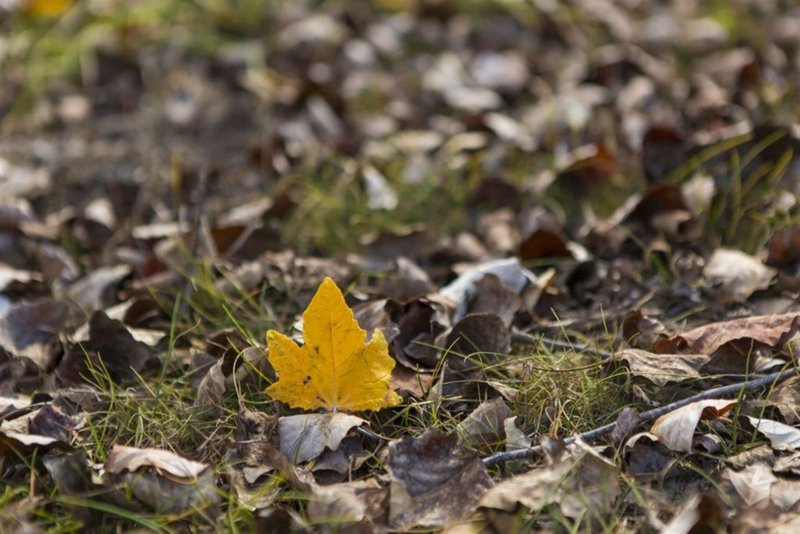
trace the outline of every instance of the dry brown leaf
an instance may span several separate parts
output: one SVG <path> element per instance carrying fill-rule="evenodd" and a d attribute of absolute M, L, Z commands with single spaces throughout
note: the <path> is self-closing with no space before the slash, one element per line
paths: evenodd
<path fill-rule="evenodd" d="M 725 344 L 741 340 L 745 346 L 744 350 L 749 351 L 751 341 L 764 344 L 769 347 L 779 347 L 797 332 L 800 313 L 794 312 L 784 314 L 755 316 L 713 323 L 695 328 L 685 333 L 676 335 L 662 343 L 657 344 L 657 352 L 672 352 L 677 350 L 701 354 L 711 354 Z"/>
<path fill-rule="evenodd" d="M 789 424 L 795 424 L 800 422 L 800 379 L 793 377 L 776 386 L 769 394 L 768 399 L 779 410 L 784 421 Z"/>
<path fill-rule="evenodd" d="M 388 488 L 384 487 L 374 478 L 369 479 L 329 485 L 316 488 L 307 505 L 306 510 L 310 519 L 317 523 L 334 524 L 340 525 L 368 520 L 375 520 L 383 511 L 383 504 Z"/>
<path fill-rule="evenodd" d="M 504 285 L 497 276 L 488 273 L 475 283 L 475 292 L 469 304 L 469 314 L 478 314 L 491 313 L 500 317 L 506 326 L 510 328 L 516 313 L 521 307 L 523 302 L 521 296 Z"/>
<path fill-rule="evenodd" d="M 446 339 L 444 347 L 447 351 L 447 361 L 455 369 L 460 371 L 471 370 L 476 367 L 475 363 L 468 360 L 468 356 L 475 355 L 490 361 L 494 361 L 502 358 L 508 354 L 511 346 L 511 332 L 500 317 L 491 313 L 471 314 L 466 316 L 453 326 Z"/>
<path fill-rule="evenodd" d="M 4 313 L 0 314 L 0 347 L 13 355 L 26 357 L 33 361 L 40 369 L 45 370 L 51 367 L 55 355 L 54 346 L 57 342 L 57 333 L 63 329 L 67 323 L 73 310 L 67 303 L 50 299 L 41 299 L 34 301 L 22 301 L 11 305 Z"/>
<path fill-rule="evenodd" d="M 92 375 L 87 359 L 94 368 L 103 368 L 114 382 L 121 383 L 134 379 L 156 356 L 148 345 L 135 339 L 128 327 L 120 321 L 112 319 L 103 311 L 96 311 L 91 317 L 89 324 L 89 340 L 80 346 L 72 347 L 66 354 L 57 369 L 57 376 L 65 382 L 75 384 L 90 380 Z"/>
<path fill-rule="evenodd" d="M 772 486 L 778 479 L 773 475 L 770 467 L 762 463 L 758 463 L 746 467 L 738 472 L 728 468 L 721 476 L 729 481 L 747 506 L 758 506 L 762 507 L 768 503 L 770 496 L 770 490 Z"/>
<path fill-rule="evenodd" d="M 701 354 L 659 354 L 637 349 L 627 349 L 617 353 L 617 357 L 627 361 L 633 375 L 643 377 L 655 384 L 661 386 L 671 382 L 679 382 L 700 377 L 699 369 L 710 360 L 709 356 Z"/>
<path fill-rule="evenodd" d="M 800 449 L 800 431 L 796 428 L 777 421 L 752 417 L 748 417 L 749 421 L 758 431 L 769 439 L 772 447 L 776 450 L 787 451 L 792 451 Z"/>
<path fill-rule="evenodd" d="M 663 534 L 687 534 L 698 531 L 723 532 L 727 530 L 727 522 L 725 518 L 725 508 L 719 498 L 712 494 L 695 494 L 688 498 L 680 507 L 678 511 L 669 522 L 660 529 Z"/>
<path fill-rule="evenodd" d="M 586 511 L 587 507 L 595 511 L 601 512 L 610 510 L 620 491 L 619 468 L 580 440 L 568 447 L 561 456 L 551 465 L 533 470 L 504 480 L 485 494 L 480 503 L 481 508 L 491 508 L 513 512 L 521 505 L 535 512 L 550 504 L 558 504 L 564 514 L 570 517 L 578 517 Z"/>
<path fill-rule="evenodd" d="M 108 473 L 118 474 L 126 471 L 133 472 L 143 467 L 152 467 L 178 478 L 189 480 L 196 480 L 199 475 L 207 469 L 207 465 L 184 458 L 172 452 L 160 449 L 148 448 L 143 449 L 116 445 L 106 458 L 105 468 Z"/>
<path fill-rule="evenodd" d="M 352 429 L 367 422 L 357 416 L 336 412 L 334 413 L 309 414 L 281 417 L 278 421 L 278 428 L 280 451 L 295 463 L 302 463 L 318 457 L 326 449 L 335 450 Z"/>
<path fill-rule="evenodd" d="M 766 266 L 758 259 L 734 249 L 719 248 L 712 254 L 703 270 L 703 274 L 707 281 L 712 287 L 712 291 L 716 299 L 722 303 L 739 302 L 745 302 L 755 291 L 767 288 L 776 274 L 776 270 Z"/>
<path fill-rule="evenodd" d="M 216 488 L 214 471 L 204 464 L 187 459 L 169 451 L 151 448 L 141 449 L 116 445 L 106 458 L 105 469 L 110 481 L 127 490 L 119 496 L 126 499 L 121 504 L 136 511 L 143 504 L 157 513 L 178 513 L 186 510 L 206 507 L 217 503 L 219 499 Z"/>
<path fill-rule="evenodd" d="M 402 530 L 417 526 L 441 526 L 466 517 L 474 510 L 484 492 L 493 485 L 479 457 L 473 453 L 466 452 L 459 444 L 457 433 L 446 434 L 436 429 L 430 429 L 418 438 L 404 438 L 390 444 L 388 467 L 391 475 L 389 525 Z"/>
<path fill-rule="evenodd" d="M 692 451 L 692 443 L 695 430 L 701 418 L 709 419 L 721 417 L 737 404 L 737 400 L 715 399 L 708 399 L 695 402 L 660 417 L 654 422 L 650 430 L 653 435 L 657 436 L 660 442 L 673 451 L 688 452 Z"/>
<path fill-rule="evenodd" d="M 466 445 L 478 449 L 489 449 L 502 442 L 505 437 L 504 422 L 513 416 L 512 412 L 501 398 L 497 398 L 482 403 L 459 424 L 456 431 Z"/>

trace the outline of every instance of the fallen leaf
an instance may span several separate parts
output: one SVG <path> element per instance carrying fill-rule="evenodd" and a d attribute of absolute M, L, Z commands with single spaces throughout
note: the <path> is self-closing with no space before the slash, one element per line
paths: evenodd
<path fill-rule="evenodd" d="M 766 419 L 761 419 L 754 417 L 748 417 L 749 421 L 758 431 L 769 439 L 772 447 L 776 450 L 781 450 L 792 451 L 800 449 L 800 430 L 780 422 Z"/>
<path fill-rule="evenodd" d="M 375 410 L 396 405 L 401 402 L 401 398 L 391 390 L 391 372 L 396 362 L 388 355 L 388 345 L 381 331 L 376 329 L 369 343 L 365 345 L 366 332 L 359 327 L 340 290 L 330 278 L 325 278 L 303 315 L 304 333 L 304 345 L 300 347 L 291 339 L 271 329 L 266 335 L 270 351 L 269 360 L 280 378 L 266 390 L 269 395 L 294 407 L 309 409 L 324 408 L 328 410 Z"/>
<path fill-rule="evenodd" d="M 151 448 L 144 449 L 115 445 L 106 458 L 105 468 L 108 473 L 118 474 L 126 471 L 133 472 L 143 467 L 152 467 L 162 472 L 166 472 L 175 477 L 188 480 L 196 480 L 199 475 L 207 469 L 207 465 L 184 458 L 166 450 Z"/>
<path fill-rule="evenodd" d="M 349 433 L 341 442 L 335 450 L 325 450 L 316 460 L 311 467 L 311 470 L 320 484 L 328 484 L 346 481 L 372 454 L 364 449 L 361 436 L 357 433 Z"/>
<path fill-rule="evenodd" d="M 660 417 L 652 424 L 650 432 L 658 438 L 660 442 L 673 451 L 684 452 L 691 452 L 694 433 L 701 418 L 707 419 L 721 417 L 737 404 L 737 400 L 709 399 L 695 402 Z"/>
<path fill-rule="evenodd" d="M 74 426 L 73 421 L 66 415 L 56 410 L 51 404 L 47 404 L 35 412 L 28 422 L 28 431 L 33 434 L 50 437 L 63 442 L 69 442 L 70 433 Z"/>
<path fill-rule="evenodd" d="M 503 441 L 505 437 L 504 422 L 513 416 L 512 412 L 501 398 L 496 398 L 482 403 L 459 424 L 456 431 L 466 445 L 478 449 L 490 449 Z"/>
<path fill-rule="evenodd" d="M 652 347 L 657 341 L 665 336 L 666 327 L 657 320 L 644 314 L 641 309 L 637 309 L 631 311 L 626 314 L 621 326 L 621 336 L 624 341 L 633 348 L 648 349 Z"/>
<path fill-rule="evenodd" d="M 448 334 L 444 347 L 447 351 L 447 362 L 457 371 L 468 371 L 476 368 L 476 363 L 470 360 L 471 355 L 490 361 L 494 361 L 505 356 L 509 353 L 511 344 L 511 332 L 500 317 L 492 313 L 470 314 L 459 321 Z"/>
<path fill-rule="evenodd" d="M 55 483 L 58 490 L 62 495 L 80 495 L 92 489 L 91 474 L 90 468 L 84 453 L 82 450 L 78 449 L 73 452 L 59 455 L 49 456 L 45 456 L 42 460 L 46 469 Z"/>
<path fill-rule="evenodd" d="M 647 130 L 642 141 L 642 150 L 641 154 L 642 164 L 648 183 L 652 184 L 661 182 L 683 163 L 687 155 L 688 146 L 682 134 L 674 129 L 656 126 Z"/>
<path fill-rule="evenodd" d="M 692 532 L 724 532 L 728 530 L 724 505 L 715 494 L 695 494 L 688 498 L 680 507 L 669 523 L 663 525 L 661 530 L 662 534 L 688 534 Z"/>
<path fill-rule="evenodd" d="M 614 429 L 609 436 L 610 442 L 615 443 L 620 442 L 633 432 L 640 423 L 641 419 L 639 412 L 633 408 L 627 407 L 620 412 L 615 421 Z"/>
<path fill-rule="evenodd" d="M 770 238 L 767 245 L 768 255 L 765 263 L 773 267 L 783 268 L 789 266 L 797 261 L 800 256 L 800 225 L 795 224 L 778 229 L 774 233 Z"/>
<path fill-rule="evenodd" d="M 661 386 L 671 382 L 678 382 L 686 380 L 700 378 L 699 369 L 710 360 L 709 356 L 701 354 L 659 354 L 637 349 L 627 349 L 618 353 L 616 357 L 627 361 L 633 375 L 643 377 L 655 384 Z"/>
<path fill-rule="evenodd" d="M 789 424 L 795 424 L 800 422 L 800 380 L 796 377 L 792 377 L 781 383 L 769 392 L 768 401 L 773 404 L 779 410 L 784 421 Z"/>
<path fill-rule="evenodd" d="M 530 448 L 532 444 L 531 440 L 522 430 L 517 427 L 516 422 L 517 416 L 506 418 L 503 423 L 506 442 L 506 450 L 509 451 Z"/>
<path fill-rule="evenodd" d="M 392 319 L 399 329 L 398 335 L 393 339 L 392 344 L 397 361 L 407 368 L 414 370 L 418 367 L 435 368 L 440 360 L 440 352 L 434 345 L 435 338 L 444 331 L 449 322 L 448 315 L 443 305 L 429 299 L 415 299 L 392 312 Z"/>
<path fill-rule="evenodd" d="M 568 448 L 565 453 L 551 465 L 534 469 L 523 474 L 514 476 L 501 482 L 486 492 L 480 502 L 481 508 L 490 508 L 513 512 L 521 505 L 535 512 L 550 504 L 559 504 L 563 513 L 569 517 L 577 517 L 586 511 L 587 507 L 600 512 L 609 509 L 619 494 L 620 488 L 618 467 L 586 445 L 577 443 Z"/>
<path fill-rule="evenodd" d="M 65 298 L 77 304 L 85 314 L 89 314 L 110 305 L 115 302 L 114 290 L 121 280 L 130 274 L 131 268 L 126 265 L 115 265 L 117 266 L 99 268 L 94 270 L 68 287 L 65 292 Z"/>
<path fill-rule="evenodd" d="M 639 480 L 651 480 L 661 476 L 667 466 L 673 461 L 671 452 L 663 444 L 659 443 L 656 436 L 647 432 L 641 432 L 628 438 L 624 446 L 626 453 L 625 465 L 627 473 Z"/>
<path fill-rule="evenodd" d="M 790 478 L 778 478 L 770 489 L 770 501 L 782 511 L 791 511 L 800 500 L 800 484 L 796 479 Z"/>
<path fill-rule="evenodd" d="M 711 354 L 725 344 L 742 340 L 744 353 L 750 352 L 751 340 L 774 348 L 779 347 L 797 331 L 800 314 L 793 312 L 776 315 L 763 315 L 718 322 L 698 327 L 656 344 L 657 352 L 666 352 L 683 351 L 700 354 Z"/>
<path fill-rule="evenodd" d="M 25 10 L 29 13 L 40 16 L 53 17 L 61 15 L 71 8 L 74 3 L 74 0 L 29 0 L 25 5 Z"/>
<path fill-rule="evenodd" d="M 398 206 L 399 201 L 397 193 L 384 175 L 372 165 L 365 165 L 362 170 L 365 188 L 367 196 L 367 208 L 373 210 L 386 210 L 390 211 L 394 209 Z"/>
<path fill-rule="evenodd" d="M 766 504 L 769 500 L 771 487 L 778 479 L 773 475 L 770 467 L 762 463 L 748 466 L 738 472 L 731 469 L 726 469 L 722 476 L 723 479 L 727 479 L 748 507 L 762 505 Z"/>
<path fill-rule="evenodd" d="M 510 208 L 503 208 L 492 212 L 481 215 L 477 221 L 475 231 L 493 255 L 497 257 L 507 256 L 519 246 L 520 240 L 520 236 L 515 214 Z"/>
<path fill-rule="evenodd" d="M 755 291 L 767 288 L 775 276 L 776 270 L 766 266 L 759 260 L 738 250 L 719 248 L 712 254 L 703 270 L 703 275 L 711 286 L 711 290 L 717 300 L 723 303 L 736 302 L 745 302 Z"/>
<path fill-rule="evenodd" d="M 490 313 L 499 316 L 507 328 L 511 327 L 515 314 L 521 307 L 523 302 L 521 297 L 503 284 L 497 276 L 487 272 L 475 285 L 475 292 L 469 303 L 469 314 L 476 314 Z"/>
<path fill-rule="evenodd" d="M 12 304 L 0 317 L 0 348 L 4 349 L 13 355 L 29 357 L 41 370 L 47 370 L 53 362 L 54 356 L 54 346 L 57 342 L 57 335 L 65 326 L 72 311 L 68 303 L 47 299 L 32 301 L 23 301 Z"/>
<path fill-rule="evenodd" d="M 325 413 L 321 414 L 305 414 L 282 417 L 278 420 L 279 448 L 282 453 L 295 463 L 302 463 L 317 458 L 326 449 L 335 450 L 351 429 L 366 423 L 363 419 L 351 415 L 339 413 Z"/>
<path fill-rule="evenodd" d="M 91 317 L 89 324 L 89 340 L 81 346 L 73 347 L 67 351 L 56 372 L 59 379 L 72 384 L 90 380 L 92 375 L 91 369 L 103 368 L 114 382 L 121 383 L 133 379 L 155 356 L 149 346 L 135 339 L 129 329 L 120 321 L 111 319 L 102 311 L 96 311 Z"/>
<path fill-rule="evenodd" d="M 365 519 L 375 519 L 383 510 L 382 502 L 385 498 L 386 488 L 382 487 L 373 477 L 369 479 L 317 487 L 311 496 L 306 508 L 309 518 L 318 523 L 333 524 L 343 527 L 349 523 L 359 522 Z"/>
<path fill-rule="evenodd" d="M 487 274 L 494 274 L 504 286 L 517 294 L 521 294 L 527 285 L 537 283 L 537 277 L 532 272 L 522 267 L 517 258 L 511 258 L 500 260 L 494 260 L 480 264 L 467 270 L 452 282 L 440 290 L 439 294 L 447 299 L 457 307 L 453 317 L 453 321 L 458 321 L 467 314 L 469 303 L 476 293 L 478 282 Z"/>
<path fill-rule="evenodd" d="M 436 290 L 435 286 L 426 272 L 410 259 L 400 256 L 393 260 L 387 273 L 380 283 L 380 294 L 400 302 L 406 302 L 412 299 L 423 296 Z"/>
<path fill-rule="evenodd" d="M 441 526 L 466 517 L 474 510 L 483 494 L 493 484 L 477 454 L 468 452 L 461 446 L 456 432 L 448 434 L 436 429 L 430 429 L 417 438 L 407 437 L 390 444 L 388 466 L 391 476 L 389 521 L 393 528 L 405 530 L 414 526 Z"/>

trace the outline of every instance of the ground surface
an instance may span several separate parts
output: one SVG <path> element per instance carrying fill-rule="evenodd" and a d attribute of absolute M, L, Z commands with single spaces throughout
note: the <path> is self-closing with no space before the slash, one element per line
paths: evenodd
<path fill-rule="evenodd" d="M 796 530 L 799 524 L 800 380 L 792 375 L 800 326 L 800 231 L 797 202 L 800 191 L 800 10 L 785 1 L 593 0 L 477 3 L 439 2 L 275 2 L 267 0 L 80 2 L 0 3 L 0 532 L 147 529 L 171 531 L 359 531 L 462 528 L 468 531 Z M 346 308 L 329 292 L 299 320 L 326 276 L 334 281 L 373 342 L 362 351 Z M 306 345 L 287 364 L 276 361 L 278 331 Z M 297 375 L 288 397 L 268 386 Z M 377 328 L 386 339 L 390 358 L 380 354 Z M 325 390 L 306 394 L 307 384 L 326 383 Z M 686 406 L 652 411 L 686 398 Z M 313 353 L 331 356 L 312 366 Z M 359 364 L 346 367 L 351 348 Z"/>

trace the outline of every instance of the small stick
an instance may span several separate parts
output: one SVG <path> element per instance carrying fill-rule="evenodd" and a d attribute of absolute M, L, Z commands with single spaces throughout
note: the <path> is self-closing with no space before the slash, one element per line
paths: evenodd
<path fill-rule="evenodd" d="M 650 421 L 694 402 L 709 399 L 720 396 L 725 396 L 756 389 L 787 379 L 798 374 L 798 370 L 793 368 L 768 374 L 751 380 L 714 388 L 666 405 L 640 413 L 640 422 Z M 483 463 L 488 466 L 494 465 L 508 461 L 524 459 L 532 457 L 543 452 L 544 448 L 540 445 L 533 447 L 506 452 L 498 453 L 483 459 Z M 590 441 L 613 431 L 616 423 L 611 423 L 574 436 L 568 437 L 563 441 L 567 444 L 571 443 L 578 439 L 585 441 Z"/>

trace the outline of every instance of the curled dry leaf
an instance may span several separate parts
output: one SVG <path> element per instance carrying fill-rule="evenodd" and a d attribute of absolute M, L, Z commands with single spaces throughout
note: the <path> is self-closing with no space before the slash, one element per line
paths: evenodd
<path fill-rule="evenodd" d="M 79 449 L 72 452 L 58 455 L 49 455 L 43 458 L 43 464 L 55 483 L 58 490 L 62 495 L 79 495 L 92 489 L 91 474 L 90 468 L 85 455 L 83 451 Z"/>
<path fill-rule="evenodd" d="M 254 374 L 254 368 L 259 373 L 266 376 L 272 376 L 272 370 L 264 359 L 264 349 L 259 347 L 247 347 L 240 351 L 236 350 L 226 350 L 220 358 L 210 366 L 198 385 L 194 406 L 206 410 L 209 415 L 219 414 L 221 410 L 222 400 L 226 392 L 233 389 L 235 383 L 240 383 L 248 376 Z"/>
<path fill-rule="evenodd" d="M 714 295 L 721 303 L 738 302 L 744 302 L 756 291 L 768 287 L 775 275 L 776 270 L 766 266 L 759 260 L 740 251 L 732 249 L 721 248 L 714 251 L 703 270 L 703 275 L 711 286 Z"/>
<path fill-rule="evenodd" d="M 282 417 L 278 420 L 278 430 L 280 451 L 295 463 L 302 463 L 316 458 L 321 455 L 326 448 L 333 450 L 337 449 L 350 430 L 367 422 L 359 417 L 341 413 L 324 413 L 322 414 L 305 414 Z"/>
<path fill-rule="evenodd" d="M 783 268 L 795 263 L 800 257 L 800 225 L 795 224 L 777 230 L 771 237 L 767 245 L 768 255 L 766 264 L 774 267 Z"/>
<path fill-rule="evenodd" d="M 143 467 L 152 467 L 178 478 L 190 480 L 196 480 L 201 473 L 208 468 L 205 464 L 186 459 L 166 450 L 150 448 L 141 449 L 137 448 L 115 445 L 107 457 L 105 464 L 106 471 L 113 474 L 119 474 L 125 471 L 133 472 Z"/>
<path fill-rule="evenodd" d="M 769 392 L 768 400 L 779 410 L 784 421 L 789 424 L 795 424 L 800 422 L 800 380 L 796 377 L 792 377 L 779 385 Z"/>
<path fill-rule="evenodd" d="M 517 416 L 506 418 L 503 423 L 506 442 L 506 450 L 509 451 L 530 448 L 532 443 L 530 438 L 516 425 Z"/>
<path fill-rule="evenodd" d="M 701 418 L 708 419 L 721 417 L 737 404 L 737 400 L 715 399 L 709 399 L 692 403 L 660 417 L 653 424 L 650 431 L 653 435 L 657 436 L 660 442 L 673 451 L 684 452 L 691 452 L 694 433 Z"/>
<path fill-rule="evenodd" d="M 457 307 L 452 320 L 457 321 L 467 314 L 470 300 L 475 296 L 477 283 L 487 274 L 494 274 L 504 286 L 517 294 L 521 294 L 528 284 L 537 282 L 537 276 L 521 266 L 518 259 L 514 258 L 499 260 L 494 260 L 480 264 L 463 273 L 455 280 L 440 290 L 439 294 L 447 299 Z"/>
<path fill-rule="evenodd" d="M 214 471 L 204 464 L 187 459 L 166 450 L 149 448 L 141 449 L 116 445 L 108 455 L 105 464 L 108 481 L 125 489 L 119 496 L 121 500 L 120 505 L 137 510 L 143 504 L 157 513 L 178 513 L 186 510 L 206 507 L 217 503 L 219 499 L 216 489 Z M 151 467 L 154 471 L 143 469 Z"/>

